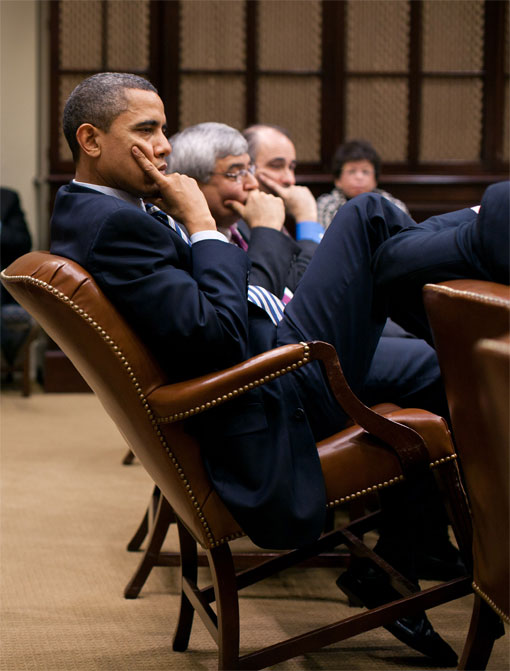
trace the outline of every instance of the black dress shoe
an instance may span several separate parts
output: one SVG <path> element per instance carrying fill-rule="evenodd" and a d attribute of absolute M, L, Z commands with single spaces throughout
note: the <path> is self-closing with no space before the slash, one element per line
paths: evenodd
<path fill-rule="evenodd" d="M 374 608 L 402 597 L 392 586 L 386 574 L 376 570 L 365 562 L 361 561 L 354 564 L 353 568 L 342 573 L 336 582 L 337 586 L 348 596 L 351 604 L 370 608 Z M 403 617 L 384 627 L 399 640 L 407 645 L 432 659 L 436 663 L 444 667 L 456 666 L 458 659 L 455 652 L 435 631 L 424 612 L 413 616 Z"/>
<path fill-rule="evenodd" d="M 417 553 L 415 562 L 415 566 L 417 575 L 419 579 L 445 581 L 450 580 L 467 575 L 467 570 L 463 560 L 458 549 L 448 542 L 445 546 L 435 549 L 430 549 L 426 548 L 422 551 Z"/>
<path fill-rule="evenodd" d="M 433 660 L 440 666 L 449 667 L 457 667 L 458 656 L 448 643 L 445 642 L 433 628 L 425 613 L 421 613 L 417 615 L 409 617 L 402 617 L 390 624 L 385 626 L 386 629 L 402 642 Z"/>

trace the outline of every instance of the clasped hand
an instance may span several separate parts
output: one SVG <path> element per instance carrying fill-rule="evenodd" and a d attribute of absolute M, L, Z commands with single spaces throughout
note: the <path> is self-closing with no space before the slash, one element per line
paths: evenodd
<path fill-rule="evenodd" d="M 224 204 L 236 212 L 248 225 L 251 228 L 262 226 L 279 230 L 283 227 L 285 216 L 285 210 L 283 202 L 279 197 L 256 190 L 249 192 L 245 205 L 238 201 L 226 200 Z"/>
<path fill-rule="evenodd" d="M 270 177 L 265 171 L 259 170 L 256 175 L 258 180 L 282 199 L 285 205 L 285 209 L 286 213 L 293 217 L 296 222 L 305 221 L 317 221 L 317 208 L 316 201 L 312 193 L 307 187 L 295 185 L 283 186 Z"/>

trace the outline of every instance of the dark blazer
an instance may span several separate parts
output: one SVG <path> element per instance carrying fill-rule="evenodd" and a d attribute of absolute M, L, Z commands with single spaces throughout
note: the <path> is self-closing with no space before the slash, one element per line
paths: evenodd
<path fill-rule="evenodd" d="M 0 210 L 1 228 L 0 243 L 1 269 L 7 267 L 12 261 L 31 250 L 31 238 L 20 203 L 18 195 L 15 191 L 7 188 L 0 188 Z M 4 304 L 16 302 L 3 286 L 1 288 L 1 303 Z"/>
<path fill-rule="evenodd" d="M 149 346 L 172 381 L 186 379 L 234 364 L 276 345 L 276 329 L 264 311 L 246 301 L 247 280 L 250 264 L 247 254 L 235 246 L 216 240 L 204 240 L 189 247 L 172 229 L 130 203 L 71 183 L 58 191 L 51 226 L 51 251 L 75 260 L 92 274 L 102 289 Z M 323 528 L 326 502 L 322 474 L 313 435 L 301 405 L 292 375 L 287 375 L 190 421 L 188 428 L 202 438 L 204 459 L 217 491 L 252 540 L 263 547 L 288 548 L 307 543 L 318 536 Z"/>
<path fill-rule="evenodd" d="M 237 224 L 241 235 L 248 244 L 247 252 L 251 262 L 250 279 L 251 284 L 262 286 L 281 298 L 286 287 L 292 291 L 296 289 L 298 283 L 305 271 L 319 243 L 308 240 L 297 241 L 285 232 L 263 227 L 250 228 L 243 220 Z"/>

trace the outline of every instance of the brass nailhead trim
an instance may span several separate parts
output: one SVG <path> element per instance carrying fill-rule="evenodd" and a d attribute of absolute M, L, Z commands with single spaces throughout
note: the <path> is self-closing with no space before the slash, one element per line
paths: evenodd
<path fill-rule="evenodd" d="M 429 464 L 430 468 L 434 468 L 443 464 L 449 462 L 458 458 L 458 455 L 455 453 L 445 457 L 443 457 L 434 461 Z"/>
<path fill-rule="evenodd" d="M 137 392 L 139 398 L 163 447 L 180 474 L 181 479 L 184 479 L 182 468 L 178 466 L 178 462 L 175 456 L 170 449 L 157 425 L 157 423 L 139 383 L 134 374 L 126 358 L 120 349 L 106 333 L 103 328 L 99 325 L 81 308 L 71 299 L 62 292 L 46 282 L 30 276 L 17 276 L 5 275 L 0 273 L 10 280 L 23 280 L 43 288 L 56 296 L 71 307 L 74 311 L 93 327 L 116 354 L 129 374 L 130 379 Z M 203 515 L 199 514 L 200 520 L 207 538 L 211 539 L 211 546 L 217 546 L 234 538 L 243 536 L 244 534 L 240 532 L 227 538 L 223 538 L 215 541 L 208 525 Z M 190 488 L 188 494 L 189 494 L 195 508 L 201 510 Z"/>
<path fill-rule="evenodd" d="M 503 610 L 499 608 L 491 598 L 473 581 L 472 586 L 475 592 L 488 604 L 505 623 L 510 624 L 510 616 L 506 614 Z"/>
<path fill-rule="evenodd" d="M 377 484 L 343 497 L 330 502 L 327 504 L 327 508 L 332 508 L 342 504 L 367 495 L 368 494 L 393 485 L 400 481 L 404 481 L 406 479 L 402 474 L 387 481 Z M 428 465 L 430 468 L 434 468 L 443 464 L 449 462 L 458 458 L 456 453 L 436 460 Z"/>
<path fill-rule="evenodd" d="M 281 369 L 252 382 L 233 390 L 227 394 L 218 397 L 202 404 L 177 413 L 160 418 L 157 420 L 159 424 L 167 424 L 187 418 L 205 411 L 228 400 L 241 393 L 257 387 L 267 382 L 304 365 L 309 362 L 310 353 L 308 343 L 300 342 L 304 349 L 303 357 L 298 361 Z"/>
<path fill-rule="evenodd" d="M 366 495 L 370 493 L 375 492 L 382 489 L 393 485 L 405 479 L 403 475 L 399 475 L 387 481 L 368 487 L 367 488 L 345 496 L 330 502 L 327 504 L 327 508 L 332 508 L 344 503 L 348 502 Z"/>

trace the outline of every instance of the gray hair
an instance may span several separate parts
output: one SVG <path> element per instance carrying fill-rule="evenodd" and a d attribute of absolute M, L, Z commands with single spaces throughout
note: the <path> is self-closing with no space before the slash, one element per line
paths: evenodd
<path fill-rule="evenodd" d="M 213 122 L 204 122 L 187 128 L 171 137 L 169 141 L 172 147 L 172 152 L 167 159 L 168 166 L 167 173 L 176 172 L 190 176 L 202 183 L 207 183 L 215 168 L 216 161 L 229 155 L 238 156 L 248 152 L 248 144 L 240 132 L 226 124 Z"/>
<path fill-rule="evenodd" d="M 255 162 L 258 152 L 260 141 L 260 136 L 261 132 L 267 129 L 271 129 L 280 133 L 289 139 L 292 140 L 292 139 L 288 130 L 280 126 L 269 124 L 255 124 L 246 128 L 242 133 L 248 143 L 248 150 L 251 160 Z"/>
<path fill-rule="evenodd" d="M 105 132 L 109 130 L 111 124 L 117 116 L 128 109 L 128 103 L 125 93 L 125 89 L 139 89 L 151 91 L 157 93 L 157 89 L 147 80 L 139 76 L 127 73 L 116 73 L 106 72 L 93 75 L 77 85 L 68 98 L 64 108 L 63 117 L 63 130 L 75 161 L 78 161 L 80 148 L 76 138 L 76 133 L 80 125 L 84 123 L 89 123 Z"/>

